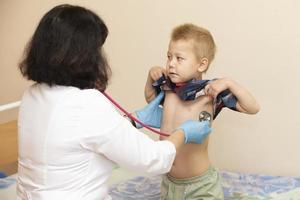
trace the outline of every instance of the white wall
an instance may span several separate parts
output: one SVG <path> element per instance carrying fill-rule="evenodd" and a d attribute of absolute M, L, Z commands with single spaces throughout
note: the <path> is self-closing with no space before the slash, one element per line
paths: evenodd
<path fill-rule="evenodd" d="M 56 0 L 34 1 L 20 1 L 0 0 L 0 92 L 0 104 L 19 100 L 22 92 L 30 83 L 22 79 L 16 67 L 25 44 L 32 34 L 39 20 L 43 14 L 55 5 L 65 2 L 86 6 L 100 15 L 107 23 L 110 33 L 105 47 L 113 70 L 113 75 L 108 92 L 126 108 L 130 110 L 141 107 L 145 104 L 143 97 L 143 89 L 148 69 L 154 65 L 164 65 L 169 37 L 172 28 L 182 23 L 191 22 L 209 29 L 214 36 L 218 49 L 215 60 L 204 78 L 212 78 L 226 76 L 231 76 L 249 89 L 257 98 L 261 106 L 261 110 L 259 114 L 253 116 L 245 115 L 224 110 L 214 124 L 214 131 L 211 137 L 210 152 L 213 163 L 220 168 L 233 171 L 263 173 L 274 175 L 285 175 L 300 176 L 300 156 L 297 155 L 300 150 L 299 114 L 300 108 L 297 103 L 300 98 L 299 89 L 300 81 L 297 76 L 300 72 L 300 62 L 298 58 L 300 43 L 300 28 L 299 24 L 300 12 L 300 2 L 295 0 L 258 0 L 246 1 L 230 0 L 226 1 L 208 0 L 191 0 L 187 1 L 173 0 L 128 0 L 60 1 Z M 0 114 L 0 121 L 6 121 L 16 117 L 16 112 Z"/>

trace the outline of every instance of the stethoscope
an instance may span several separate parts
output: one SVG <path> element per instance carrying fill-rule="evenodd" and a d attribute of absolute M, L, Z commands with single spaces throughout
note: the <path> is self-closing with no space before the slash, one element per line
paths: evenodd
<path fill-rule="evenodd" d="M 102 94 L 114 105 L 121 111 L 125 114 L 125 116 L 129 118 L 135 122 L 140 124 L 143 127 L 157 134 L 164 136 L 170 136 L 170 134 L 164 133 L 157 130 L 145 124 L 135 117 L 130 113 L 128 112 L 118 103 L 111 97 L 106 93 L 103 90 Z M 200 122 L 204 121 L 208 121 L 211 122 L 212 118 L 210 113 L 206 111 L 201 111 L 199 115 L 199 120 Z"/>

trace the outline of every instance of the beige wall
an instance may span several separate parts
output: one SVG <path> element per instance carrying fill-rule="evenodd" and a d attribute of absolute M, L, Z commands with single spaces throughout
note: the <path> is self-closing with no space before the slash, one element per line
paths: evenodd
<path fill-rule="evenodd" d="M 213 163 L 220 168 L 234 171 L 262 173 L 276 175 L 287 175 L 300 176 L 300 155 L 300 142 L 299 119 L 300 107 L 297 103 L 300 98 L 299 88 L 300 80 L 297 76 L 300 72 L 299 48 L 300 44 L 300 28 L 299 24 L 300 12 L 300 2 L 292 0 L 259 0 L 245 1 L 231 0 L 227 1 L 207 0 L 200 1 L 196 0 L 183 1 L 175 0 L 160 1 L 156 0 L 128 0 L 124 1 L 110 0 L 97 0 L 93 1 L 64 1 L 81 5 L 90 8 L 103 17 L 109 27 L 110 34 L 105 47 L 114 73 L 108 92 L 127 109 L 132 110 L 145 104 L 143 97 L 143 87 L 149 67 L 155 65 L 164 65 L 170 31 L 176 25 L 186 22 L 191 22 L 208 28 L 214 36 L 218 47 L 216 58 L 205 78 L 212 78 L 226 76 L 231 76 L 251 90 L 261 105 L 261 111 L 258 115 L 252 116 L 226 111 L 219 116 L 214 125 L 214 131 L 211 136 L 210 152 Z M 48 10 L 63 1 L 53 0 L 41 1 L 24 1 L 0 0 L 0 7 L 0 105 L 19 100 L 22 92 L 30 83 L 22 79 L 17 69 L 17 64 L 20 59 L 25 44 L 32 34 L 41 16 Z M 16 111 L 0 113 L 0 121 L 4 122 L 16 118 Z"/>

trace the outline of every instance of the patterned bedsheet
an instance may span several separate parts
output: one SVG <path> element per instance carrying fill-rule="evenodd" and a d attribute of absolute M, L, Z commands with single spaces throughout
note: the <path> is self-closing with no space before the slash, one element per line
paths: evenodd
<path fill-rule="evenodd" d="M 225 198 L 225 199 L 230 200 L 296 200 L 300 200 L 300 177 L 282 177 L 251 174 L 236 173 L 223 171 L 221 174 L 223 178 L 222 182 Z M 110 189 L 110 194 L 114 200 L 130 200 L 137 199 L 154 200 L 158 200 L 160 195 L 160 184 L 161 178 L 160 176 L 152 177 L 146 177 L 138 176 L 123 182 L 113 185 Z"/>
<path fill-rule="evenodd" d="M 254 174 L 235 173 L 231 172 L 222 171 L 221 174 L 223 178 L 223 182 L 222 182 L 224 193 L 226 200 L 300 200 L 300 177 L 288 177 L 270 176 Z M 161 176 L 149 177 L 138 176 L 114 185 L 110 189 L 110 194 L 114 200 L 158 200 L 160 195 L 160 184 Z M 0 200 L 6 200 L 15 199 L 15 192 L 16 176 L 12 176 L 5 178 L 0 178 Z"/>

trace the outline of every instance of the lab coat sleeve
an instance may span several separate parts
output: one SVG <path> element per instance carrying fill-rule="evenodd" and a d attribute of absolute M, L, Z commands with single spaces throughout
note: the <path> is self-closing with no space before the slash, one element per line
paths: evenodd
<path fill-rule="evenodd" d="M 102 95 L 95 104 L 89 103 L 90 106 L 92 106 L 90 110 L 88 109 L 84 125 L 87 129 L 87 134 L 83 139 L 81 143 L 82 147 L 99 154 L 103 155 L 112 161 L 123 167 L 133 170 L 153 174 L 162 174 L 169 171 L 175 158 L 176 152 L 175 146 L 170 141 L 155 141 L 149 138 L 149 137 L 132 126 L 130 122 L 120 115 L 108 101 Z"/>

